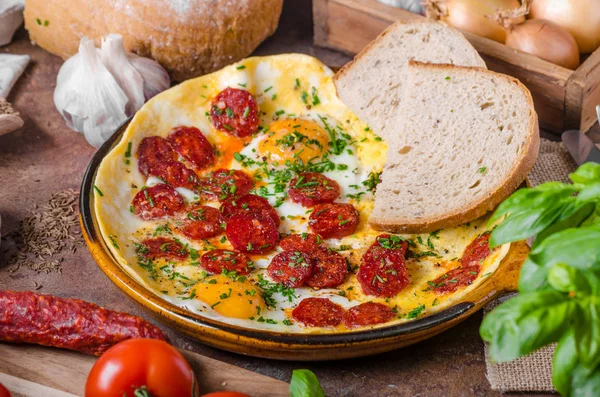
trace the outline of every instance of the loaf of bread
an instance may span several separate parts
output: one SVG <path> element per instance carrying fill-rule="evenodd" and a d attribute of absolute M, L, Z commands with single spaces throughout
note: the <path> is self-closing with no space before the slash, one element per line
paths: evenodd
<path fill-rule="evenodd" d="M 94 39 L 98 46 L 101 37 L 111 33 L 123 35 L 126 50 L 155 59 L 169 71 L 173 80 L 182 80 L 208 73 L 246 57 L 266 38 L 275 32 L 284 0 L 68 0 L 27 0 L 25 7 L 25 26 L 29 33 L 31 40 L 46 50 L 65 59 L 76 53 L 81 36 L 87 36 Z"/>
<path fill-rule="evenodd" d="M 348 106 L 380 136 L 387 139 L 396 131 L 396 126 L 402 116 L 397 110 L 405 82 L 399 78 L 410 59 L 425 62 L 485 67 L 485 64 L 477 52 L 461 33 L 443 23 L 431 21 L 415 21 L 413 22 L 396 22 L 382 33 L 360 53 L 356 57 L 354 61 L 344 66 L 336 75 L 334 80 L 339 98 Z"/>
<path fill-rule="evenodd" d="M 368 222 L 378 229 L 396 232 L 427 232 L 468 222 L 477 218 L 492 210 L 521 184 L 536 160 L 539 148 L 539 134 L 537 118 L 529 91 L 516 79 L 480 68 L 427 64 L 410 61 L 402 77 L 405 89 L 396 111 L 401 117 L 389 132 L 387 161 L 377 188 L 375 207 Z M 392 95 L 382 88 L 382 95 Z"/>

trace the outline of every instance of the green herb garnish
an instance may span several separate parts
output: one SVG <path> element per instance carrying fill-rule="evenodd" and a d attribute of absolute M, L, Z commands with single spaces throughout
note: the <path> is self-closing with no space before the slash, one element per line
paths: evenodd
<path fill-rule="evenodd" d="M 586 163 L 569 176 L 573 184 L 550 182 L 531 188 L 520 189 L 502 203 L 490 219 L 490 225 L 502 220 L 491 232 L 490 247 L 537 236 L 530 253 L 521 269 L 519 283 L 519 295 L 500 305 L 485 317 L 480 329 L 481 338 L 490 343 L 490 356 L 496 362 L 509 361 L 528 354 L 548 344 L 557 342 L 553 365 L 553 383 L 558 392 L 564 397 L 597 396 L 600 385 L 600 163 Z"/>

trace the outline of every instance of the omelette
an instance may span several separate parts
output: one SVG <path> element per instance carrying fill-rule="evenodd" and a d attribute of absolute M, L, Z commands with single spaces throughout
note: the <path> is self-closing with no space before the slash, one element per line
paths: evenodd
<path fill-rule="evenodd" d="M 165 300 L 197 314 L 229 324 L 251 328 L 293 333 L 332 333 L 380 327 L 408 321 L 448 308 L 492 274 L 509 251 L 508 245 L 489 250 L 487 218 L 453 228 L 420 235 L 387 234 L 373 229 L 366 223 L 373 206 L 380 173 L 386 161 L 387 144 L 338 99 L 332 80 L 333 72 L 314 57 L 298 54 L 284 54 L 275 56 L 249 58 L 208 75 L 186 81 L 154 97 L 137 112 L 118 144 L 103 158 L 94 181 L 94 207 L 103 239 L 122 268 L 143 286 Z"/>

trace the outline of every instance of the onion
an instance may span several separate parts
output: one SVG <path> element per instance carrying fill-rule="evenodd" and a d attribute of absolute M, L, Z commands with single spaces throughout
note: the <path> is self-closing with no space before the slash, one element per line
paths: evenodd
<path fill-rule="evenodd" d="M 426 0 L 425 4 L 427 8 L 427 16 L 441 20 L 456 28 L 476 34 L 499 42 L 504 43 L 506 35 L 505 30 L 488 17 L 494 15 L 499 9 L 515 9 L 520 7 L 520 0 Z M 526 19 L 523 15 L 510 22 L 518 23 Z"/>
<path fill-rule="evenodd" d="M 575 40 L 567 30 L 552 22 L 541 19 L 531 19 L 520 24 L 510 26 L 507 31 L 507 35 L 505 44 L 510 47 L 536 56 L 542 59 L 569 69 L 576 69 L 580 63 L 579 50 Z"/>
<path fill-rule="evenodd" d="M 531 2 L 530 17 L 533 19 L 545 19 L 553 22 L 565 28 L 575 39 L 578 45 L 579 49 L 582 53 L 590 53 L 600 46 L 600 0 L 535 0 Z"/>

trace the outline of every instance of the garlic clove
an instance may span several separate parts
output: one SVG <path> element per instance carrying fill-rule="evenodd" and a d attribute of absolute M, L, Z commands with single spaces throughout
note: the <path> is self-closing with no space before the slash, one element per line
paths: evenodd
<path fill-rule="evenodd" d="M 127 97 L 109 71 L 104 67 L 92 40 L 85 37 L 80 41 L 79 52 L 64 63 L 59 72 L 57 79 L 57 84 L 54 94 L 54 103 L 70 128 L 83 133 L 88 143 L 95 147 L 99 147 L 127 118 L 125 110 L 128 101 Z"/>
<path fill-rule="evenodd" d="M 111 34 L 103 38 L 100 52 L 102 63 L 115 79 L 129 100 L 126 109 L 126 114 L 131 115 L 140 108 L 145 104 L 144 90 L 144 81 L 141 75 L 135 67 L 133 67 L 126 55 L 123 45 L 123 39 L 121 35 Z"/>
<path fill-rule="evenodd" d="M 159 93 L 169 88 L 170 88 L 170 78 L 166 70 L 159 64 L 153 60 L 136 55 L 132 53 L 128 53 L 127 56 L 130 62 L 142 75 L 144 82 L 144 95 L 146 100 L 148 100 Z"/>

